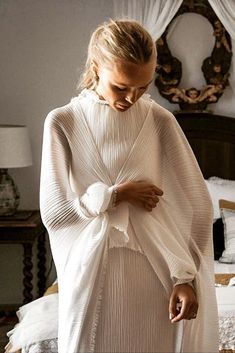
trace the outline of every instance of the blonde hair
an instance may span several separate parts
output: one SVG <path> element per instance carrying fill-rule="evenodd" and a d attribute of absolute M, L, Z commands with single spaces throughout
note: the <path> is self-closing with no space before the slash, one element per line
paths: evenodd
<path fill-rule="evenodd" d="M 84 88 L 95 89 L 97 85 L 98 81 L 97 75 L 92 67 L 94 62 L 97 65 L 103 65 L 116 62 L 114 61 L 121 59 L 138 64 L 139 63 L 148 63 L 155 54 L 156 57 L 156 46 L 151 36 L 138 22 L 130 20 L 110 20 L 97 28 L 92 34 L 88 48 L 88 54 L 85 69 L 78 87 Z"/>

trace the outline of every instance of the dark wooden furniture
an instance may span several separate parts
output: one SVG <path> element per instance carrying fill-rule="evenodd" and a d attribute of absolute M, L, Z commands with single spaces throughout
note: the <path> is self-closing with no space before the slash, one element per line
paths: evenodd
<path fill-rule="evenodd" d="M 0 217 L 0 244 L 22 244 L 24 249 L 23 264 L 23 282 L 24 286 L 23 295 L 24 297 L 23 304 L 27 303 L 33 300 L 32 289 L 33 289 L 32 280 L 33 276 L 32 271 L 33 267 L 32 258 L 32 247 L 36 239 L 37 239 L 38 276 L 38 296 L 41 296 L 45 290 L 46 280 L 46 265 L 45 231 L 46 233 L 45 227 L 44 227 L 38 210 L 33 211 L 19 211 L 13 216 Z"/>
<path fill-rule="evenodd" d="M 235 179 L 235 118 L 207 113 L 177 113 L 175 116 L 186 136 L 192 148 L 205 178 L 208 178 L 212 176 L 217 176 L 226 179 Z"/>
<path fill-rule="evenodd" d="M 155 84 L 158 88 L 161 95 L 173 104 L 179 104 L 182 111 L 192 111 L 197 112 L 205 110 L 208 104 L 215 103 L 219 100 L 229 83 L 228 79 L 232 56 L 232 48 L 230 36 L 212 8 L 208 0 L 183 0 L 177 12 L 160 38 L 156 41 L 158 55 L 157 60 L 157 64 Z M 200 90 L 194 87 L 183 88 L 179 87 L 183 72 L 181 62 L 178 58 L 173 56 L 167 42 L 168 32 L 176 18 L 186 13 L 196 13 L 206 18 L 213 27 L 213 36 L 215 40 L 214 46 L 210 56 L 204 59 L 201 67 L 206 83 Z"/>

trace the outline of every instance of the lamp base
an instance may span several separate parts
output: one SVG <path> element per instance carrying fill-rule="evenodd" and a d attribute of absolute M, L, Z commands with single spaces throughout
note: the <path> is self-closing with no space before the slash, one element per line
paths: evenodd
<path fill-rule="evenodd" d="M 20 195 L 18 190 L 13 180 L 9 174 L 8 175 L 7 169 L 0 169 L 0 216 L 9 216 L 14 215 L 19 205 Z"/>

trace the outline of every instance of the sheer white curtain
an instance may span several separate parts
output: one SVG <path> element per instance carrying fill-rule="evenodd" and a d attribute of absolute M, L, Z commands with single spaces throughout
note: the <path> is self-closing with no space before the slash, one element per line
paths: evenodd
<path fill-rule="evenodd" d="M 134 19 L 141 23 L 151 34 L 156 41 L 162 34 L 176 13 L 183 1 L 183 0 L 114 0 L 114 14 L 115 18 L 129 18 Z M 230 35 L 232 40 L 232 49 L 235 50 L 235 0 L 209 0 L 210 5 Z M 233 91 L 235 94 L 235 52 L 232 58 L 232 62 L 230 72 L 230 84 Z"/>
<path fill-rule="evenodd" d="M 208 0 L 210 4 L 217 16 L 220 20 L 233 40 L 234 42 L 235 40 L 235 1 L 233 0 L 222 0 L 224 1 L 218 0 Z"/>
<path fill-rule="evenodd" d="M 115 18 L 129 18 L 134 19 L 141 23 L 150 33 L 155 41 L 161 36 L 181 5 L 183 0 L 118 0 L 114 0 L 114 14 Z"/>
<path fill-rule="evenodd" d="M 217 16 L 220 20 L 231 37 L 233 54 L 230 72 L 230 77 L 229 79 L 231 87 L 233 91 L 234 94 L 235 92 L 235 39 L 235 0 L 209 0 L 210 4 Z"/>

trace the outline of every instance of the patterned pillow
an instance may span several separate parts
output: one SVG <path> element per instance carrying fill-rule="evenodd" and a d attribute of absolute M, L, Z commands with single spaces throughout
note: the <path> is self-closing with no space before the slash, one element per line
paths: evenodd
<path fill-rule="evenodd" d="M 220 214 L 219 201 L 220 199 L 224 199 L 226 200 L 235 202 L 235 181 L 233 180 L 229 180 L 223 179 L 216 177 L 212 177 L 207 180 L 205 180 L 212 202 L 214 211 L 214 221 L 222 216 Z"/>
<path fill-rule="evenodd" d="M 222 255 L 219 260 L 219 262 L 228 263 L 235 263 L 235 202 L 233 202 L 225 200 L 219 200 L 219 204 L 221 215 L 223 221 L 224 227 L 224 241 L 225 249 L 222 254 Z"/>

